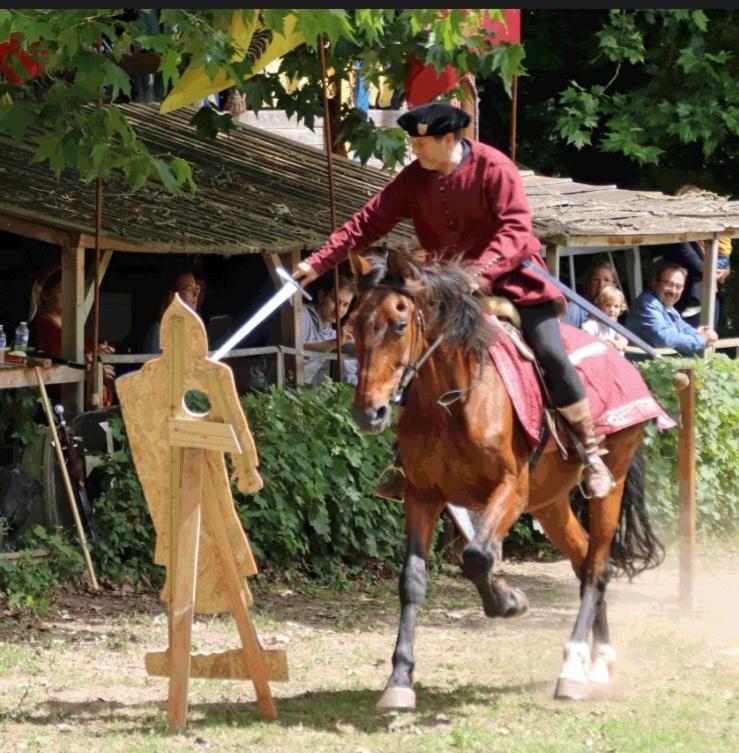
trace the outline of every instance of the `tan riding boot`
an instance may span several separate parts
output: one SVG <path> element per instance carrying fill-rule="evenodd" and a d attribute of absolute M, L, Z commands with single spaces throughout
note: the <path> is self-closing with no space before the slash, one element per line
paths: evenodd
<path fill-rule="evenodd" d="M 615 487 L 615 482 L 610 472 L 600 456 L 607 451 L 599 449 L 591 414 L 587 398 L 567 406 L 556 408 L 575 432 L 582 443 L 589 463 L 584 466 L 581 478 L 581 488 L 585 497 L 598 499 L 606 497 Z"/>

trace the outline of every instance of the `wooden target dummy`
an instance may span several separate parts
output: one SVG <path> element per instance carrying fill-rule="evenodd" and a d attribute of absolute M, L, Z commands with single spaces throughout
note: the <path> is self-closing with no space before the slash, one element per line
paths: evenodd
<path fill-rule="evenodd" d="M 254 684 L 258 705 L 263 716 L 272 720 L 277 714 L 268 681 L 287 680 L 287 662 L 283 651 L 262 649 L 249 613 L 252 598 L 244 577 L 258 572 L 252 552 L 234 505 L 223 452 L 230 452 L 235 467 L 234 478 L 240 490 L 251 493 L 262 488 L 255 445 L 238 398 L 231 368 L 208 358 L 207 334 L 200 318 L 176 295 L 162 318 L 160 336 L 162 356 L 146 363 L 139 371 L 118 378 L 116 384 L 131 450 L 156 531 L 155 563 L 165 566 L 168 572 L 161 596 L 169 605 L 169 645 L 167 651 L 146 654 L 147 673 L 170 678 L 167 711 L 169 731 L 181 730 L 186 724 L 189 677 L 250 678 Z M 232 611 L 243 646 L 220 653 L 190 656 L 193 613 L 213 613 Z M 206 414 L 194 414 L 185 407 L 185 394 L 193 389 L 205 393 L 211 406 Z"/>

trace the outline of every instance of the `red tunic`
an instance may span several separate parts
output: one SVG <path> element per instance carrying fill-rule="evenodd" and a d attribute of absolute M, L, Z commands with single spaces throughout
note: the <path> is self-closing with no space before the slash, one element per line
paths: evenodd
<path fill-rule="evenodd" d="M 306 260 L 320 275 L 345 259 L 350 249 L 361 251 L 380 239 L 402 220 L 411 219 L 421 246 L 437 258 L 463 257 L 477 262 L 482 270 L 481 281 L 483 290 L 504 295 L 518 305 L 534 305 L 550 301 L 565 301 L 553 284 L 520 265 L 527 259 L 545 270 L 540 243 L 532 232 L 530 207 L 517 168 L 511 160 L 498 150 L 479 142 L 469 141 L 470 153 L 454 171 L 447 175 L 424 169 L 417 160 L 403 169 L 355 215 L 331 235 L 325 245 Z"/>

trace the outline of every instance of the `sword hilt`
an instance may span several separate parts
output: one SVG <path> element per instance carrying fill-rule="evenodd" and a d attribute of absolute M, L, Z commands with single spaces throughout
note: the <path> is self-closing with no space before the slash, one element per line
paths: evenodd
<path fill-rule="evenodd" d="M 303 296 L 307 300 L 311 302 L 312 298 L 299 284 L 282 266 L 278 266 L 275 271 L 280 278 L 287 284 L 294 286 Z"/>

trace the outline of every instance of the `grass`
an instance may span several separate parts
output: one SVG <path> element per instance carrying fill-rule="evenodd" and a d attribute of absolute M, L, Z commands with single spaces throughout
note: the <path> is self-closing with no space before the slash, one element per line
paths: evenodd
<path fill-rule="evenodd" d="M 127 596 L 126 609 L 108 610 L 100 596 L 63 609 L 67 616 L 0 626 L 0 732 L 4 751 L 95 751 L 140 753 L 190 750 L 325 753 L 473 751 L 504 753 L 712 753 L 734 750 L 739 736 L 737 655 L 737 548 L 706 553 L 698 583 L 699 606 L 695 613 L 683 614 L 675 601 L 677 586 L 674 551 L 662 569 L 612 588 L 610 622 L 619 655 L 619 674 L 608 695 L 569 705 L 551 700 L 563 644 L 569 634 L 577 605 L 577 586 L 566 562 L 505 564 L 504 575 L 527 592 L 533 608 L 523 621 L 490 621 L 482 616 L 474 588 L 445 567 L 432 576 L 429 597 L 420 614 L 416 646 L 416 712 L 378 716 L 373 709 L 389 671 L 397 623 L 396 579 L 334 590 L 313 585 L 308 593 L 274 584 L 255 590 L 255 620 L 262 639 L 278 638 L 287 651 L 291 681 L 273 685 L 280 717 L 270 724 L 259 717 L 250 683 L 195 679 L 190 686 L 189 728 L 183 735 L 166 734 L 166 679 L 145 676 L 142 654 L 166 646 L 167 627 L 157 603 Z M 211 651 L 236 646 L 236 632 L 231 618 L 201 616 L 194 623 L 193 638 L 198 650 Z"/>

